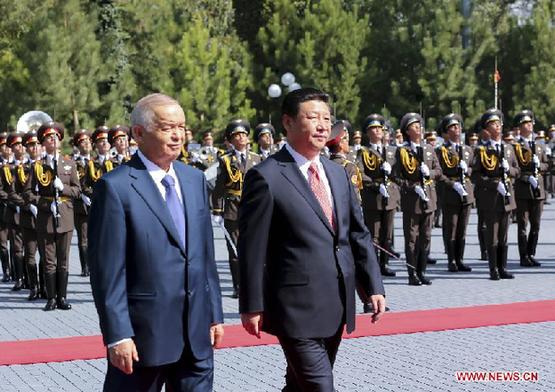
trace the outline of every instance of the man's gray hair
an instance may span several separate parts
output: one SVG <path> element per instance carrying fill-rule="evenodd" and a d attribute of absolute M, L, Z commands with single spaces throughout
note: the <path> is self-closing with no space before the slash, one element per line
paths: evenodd
<path fill-rule="evenodd" d="M 178 101 L 166 95 L 159 93 L 153 93 L 142 98 L 137 102 L 131 114 L 131 123 L 132 127 L 136 125 L 142 126 L 147 131 L 153 123 L 154 119 L 154 113 L 153 108 L 161 106 L 171 106 L 176 105 L 181 107 Z"/>

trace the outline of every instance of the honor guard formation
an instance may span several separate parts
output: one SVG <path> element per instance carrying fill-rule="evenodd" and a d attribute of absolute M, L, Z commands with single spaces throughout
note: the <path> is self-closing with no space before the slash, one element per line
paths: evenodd
<path fill-rule="evenodd" d="M 399 129 L 393 129 L 388 120 L 379 114 L 369 114 L 357 130 L 346 120 L 336 120 L 322 155 L 343 167 L 355 191 L 374 244 L 382 276 L 395 277 L 390 261 L 400 259 L 402 254 L 394 248 L 394 215 L 402 212 L 404 245 L 404 261 L 408 274 L 408 284 L 414 286 L 429 285 L 433 283 L 426 273 L 427 265 L 436 262 L 429 257 L 432 227 L 441 227 L 448 271 L 455 274 L 472 270 L 464 261 L 466 233 L 470 215 L 474 209 L 478 216 L 478 235 L 481 259 L 488 261 L 490 280 L 513 279 L 514 275 L 506 269 L 509 250 L 507 239 L 509 224 L 517 222 L 519 264 L 524 267 L 541 267 L 535 257 L 542 212 L 547 195 L 554 193 L 552 148 L 555 143 L 555 124 L 547 132 L 534 130 L 535 118 L 531 109 L 516 113 L 511 124 L 505 124 L 503 112 L 490 108 L 469 128 L 457 113 L 446 114 L 435 130 L 425 130 L 423 117 L 417 113 L 408 113 L 400 118 Z M 67 297 L 69 251 L 74 228 L 77 232 L 79 258 L 83 278 L 89 276 L 87 234 L 87 221 L 95 184 L 100 177 L 126 163 L 137 150 L 128 126 L 100 126 L 92 132 L 80 128 L 70 138 L 74 151 L 72 158 L 62 155 L 60 147 L 66 133 L 62 124 L 54 122 L 46 113 L 32 111 L 20 118 L 16 132 L 0 134 L 1 171 L 0 202 L 0 257 L 4 282 L 13 282 L 13 291 L 28 290 L 28 300 L 46 299 L 44 311 L 72 309 Z M 237 247 L 239 235 L 238 213 L 246 171 L 280 151 L 286 142 L 286 135 L 277 134 L 272 123 L 260 123 L 251 131 L 251 125 L 245 119 L 234 119 L 225 127 L 222 147 L 215 147 L 212 130 L 201 133 L 197 142 L 187 128 L 179 160 L 205 172 L 210 194 L 213 222 L 223 230 L 227 245 L 234 298 L 238 298 L 241 281 Z M 370 304 L 365 304 L 365 311 L 370 311 Z"/>

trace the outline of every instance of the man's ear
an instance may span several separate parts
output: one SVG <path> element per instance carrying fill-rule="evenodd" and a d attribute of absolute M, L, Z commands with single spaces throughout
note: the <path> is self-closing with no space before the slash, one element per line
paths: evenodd
<path fill-rule="evenodd" d="M 286 132 L 287 133 L 292 127 L 292 125 L 294 120 L 292 117 L 287 114 L 283 114 L 282 117 L 282 124 Z"/>
<path fill-rule="evenodd" d="M 145 132 L 144 128 L 140 125 L 133 125 L 132 128 L 132 134 L 133 138 L 137 141 L 141 140 L 143 135 L 143 132 Z"/>

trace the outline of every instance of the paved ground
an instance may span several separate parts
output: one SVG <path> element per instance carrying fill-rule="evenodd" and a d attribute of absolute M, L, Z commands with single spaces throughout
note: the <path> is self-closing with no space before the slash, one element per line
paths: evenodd
<path fill-rule="evenodd" d="M 555 357 L 554 352 L 555 322 L 389 336 L 345 340 L 340 350 L 335 371 L 337 390 L 344 391 L 555 391 Z M 510 227 L 509 267 L 517 275 L 514 281 L 489 282 L 486 262 L 476 260 L 478 253 L 475 214 L 471 219 L 467 241 L 466 261 L 475 269 L 470 273 L 454 274 L 446 272 L 446 261 L 442 249 L 440 229 L 434 229 L 431 255 L 439 259 L 438 265 L 430 267 L 430 276 L 435 279 L 430 287 L 409 287 L 406 283 L 406 272 L 400 262 L 391 263 L 400 276 L 385 280 L 388 302 L 393 311 L 426 309 L 549 299 L 555 299 L 555 243 L 551 234 L 555 227 L 555 205 L 546 205 L 537 257 L 544 265 L 538 269 L 519 268 L 516 244 L 516 224 Z M 71 254 L 69 296 L 74 307 L 71 311 L 41 312 L 43 302 L 28 303 L 22 294 L 14 294 L 9 290 L 12 285 L 0 284 L 0 341 L 99 334 L 98 322 L 87 279 L 79 277 L 78 253 L 74 243 Z M 215 391 L 277 391 L 283 385 L 284 360 L 279 346 L 217 350 L 215 356 L 216 364 Z M 0 391 L 100 391 L 105 369 L 105 360 L 93 360 L 19 366 L 0 367 Z M 539 382 L 456 382 L 455 371 L 538 371 Z M 231 283 L 222 235 L 216 230 L 216 253 L 224 298 L 224 310 L 227 323 L 237 323 L 237 301 L 230 298 Z M 401 213 L 396 216 L 396 249 L 402 250 Z"/>

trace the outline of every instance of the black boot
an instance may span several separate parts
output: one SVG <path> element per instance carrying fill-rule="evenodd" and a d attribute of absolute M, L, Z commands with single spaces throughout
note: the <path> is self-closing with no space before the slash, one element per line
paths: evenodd
<path fill-rule="evenodd" d="M 464 256 L 465 244 L 465 240 L 458 240 L 457 242 L 456 240 L 455 251 L 455 262 L 459 271 L 467 272 L 471 272 L 473 268 L 463 263 Z"/>
<path fill-rule="evenodd" d="M 44 268 L 44 262 L 41 260 L 39 260 L 38 274 L 39 290 L 39 297 L 42 299 L 47 299 L 48 297 L 46 290 L 46 280 Z"/>
<path fill-rule="evenodd" d="M 388 264 L 389 256 L 386 252 L 382 251 L 381 250 L 379 258 L 380 264 L 380 268 L 382 276 L 392 277 L 396 276 L 396 273 L 388 267 Z"/>
<path fill-rule="evenodd" d="M 408 276 L 408 284 L 412 286 L 420 286 L 423 284 L 417 276 L 416 271 L 418 267 L 417 262 L 416 256 L 410 252 L 406 252 L 406 260 Z"/>
<path fill-rule="evenodd" d="M 24 287 L 24 272 L 23 274 L 24 266 L 24 260 L 22 256 L 16 256 L 14 257 L 14 261 L 15 275 L 14 273 L 15 279 L 15 284 L 11 290 L 14 291 L 19 291 L 23 289 Z"/>
<path fill-rule="evenodd" d="M 504 245 L 506 246 L 499 246 L 498 249 L 498 257 L 497 264 L 499 272 L 499 275 L 501 279 L 512 279 L 514 278 L 513 274 L 509 273 L 506 269 L 507 263 L 508 250 L 508 246 Z"/>
<path fill-rule="evenodd" d="M 429 264 L 429 257 L 427 252 L 421 251 L 418 256 L 418 266 L 416 272 L 418 278 L 424 286 L 425 285 L 430 285 L 432 284 L 431 280 L 426 277 L 425 275 L 427 264 Z"/>
<path fill-rule="evenodd" d="M 488 261 L 490 274 L 490 279 L 493 280 L 500 280 L 500 277 L 499 272 L 497 266 L 497 246 L 492 246 L 488 248 L 487 252 L 489 257 Z"/>
<path fill-rule="evenodd" d="M 79 256 L 81 267 L 81 275 L 82 277 L 86 277 L 90 276 L 88 265 L 87 252 L 87 247 L 79 247 Z"/>
<path fill-rule="evenodd" d="M 541 266 L 541 263 L 537 262 L 534 256 L 535 256 L 538 239 L 539 235 L 538 236 L 538 232 L 530 232 L 530 234 L 528 240 L 528 245 L 527 249 L 528 259 L 529 259 L 532 266 L 537 267 Z"/>
<path fill-rule="evenodd" d="M 450 240 L 448 241 L 447 242 L 447 246 L 448 266 L 448 271 L 451 272 L 458 272 L 459 270 L 457 265 L 455 262 L 455 241 Z"/>
<path fill-rule="evenodd" d="M 232 278 L 233 291 L 231 297 L 235 299 L 239 298 L 239 264 L 238 259 L 233 258 L 229 262 L 230 270 Z"/>
<path fill-rule="evenodd" d="M 520 266 L 525 267 L 532 267 L 533 265 L 528 257 L 527 248 L 528 248 L 527 244 L 528 244 L 527 236 L 526 235 L 519 232 L 518 237 L 518 245 L 520 260 Z"/>
<path fill-rule="evenodd" d="M 2 267 L 3 277 L 1 281 L 5 283 L 10 281 L 11 279 L 10 273 L 11 273 L 10 265 L 9 260 L 9 255 L 7 250 L 4 250 L 0 251 L 0 259 Z"/>
<path fill-rule="evenodd" d="M 484 229 L 485 228 L 481 227 L 482 222 L 483 221 L 479 220 L 478 225 L 478 229 L 477 231 L 479 243 L 481 258 L 480 256 L 480 260 L 485 260 L 483 261 L 489 260 L 488 254 L 488 250 L 485 244 L 484 235 Z"/>
<path fill-rule="evenodd" d="M 27 267 L 27 271 L 29 279 L 29 283 L 30 293 L 28 297 L 28 301 L 33 301 L 39 298 L 38 286 L 37 271 L 36 265 L 28 265 Z"/>
<path fill-rule="evenodd" d="M 57 296 L 56 305 L 58 309 L 65 310 L 69 310 L 73 307 L 68 303 L 66 299 L 67 294 L 68 276 L 68 272 L 63 272 L 59 271 L 56 275 L 57 279 Z"/>
<path fill-rule="evenodd" d="M 51 311 L 56 309 L 56 273 L 52 274 L 46 274 L 45 279 L 46 293 L 48 300 L 43 310 L 46 311 Z"/>

